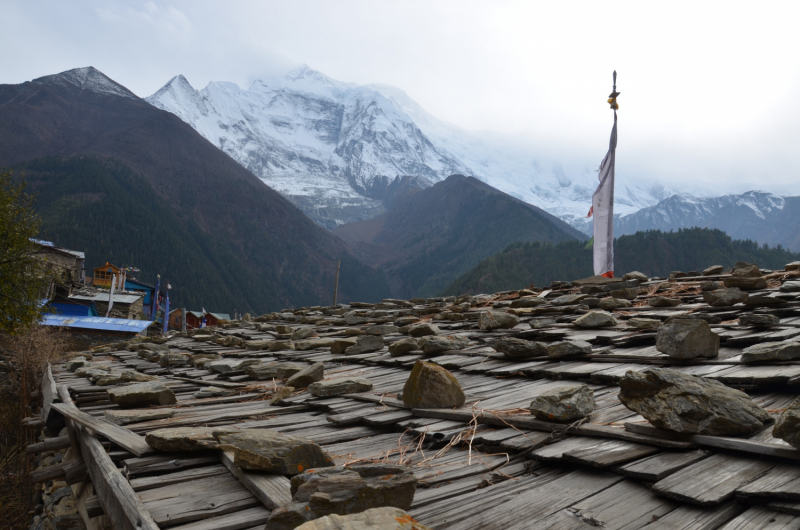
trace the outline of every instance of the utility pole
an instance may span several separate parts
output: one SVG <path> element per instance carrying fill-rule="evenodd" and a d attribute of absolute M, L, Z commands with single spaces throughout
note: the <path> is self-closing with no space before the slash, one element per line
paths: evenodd
<path fill-rule="evenodd" d="M 337 304 L 338 288 L 339 275 L 340 269 L 340 265 L 341 261 L 337 259 L 337 265 L 335 279 L 334 292 L 333 301 L 333 305 L 335 308 Z"/>

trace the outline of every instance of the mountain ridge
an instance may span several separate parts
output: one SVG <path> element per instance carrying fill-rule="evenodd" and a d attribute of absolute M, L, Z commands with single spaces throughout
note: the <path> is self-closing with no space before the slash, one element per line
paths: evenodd
<path fill-rule="evenodd" d="M 472 133 L 435 118 L 399 88 L 381 84 L 359 85 L 337 81 L 304 65 L 286 75 L 253 82 L 247 90 L 229 82 L 212 82 L 198 91 L 182 76 L 176 76 L 146 101 L 180 117 L 208 139 L 301 208 L 319 224 L 328 227 L 378 216 L 386 210 L 381 197 L 370 191 L 374 180 L 379 177 L 391 179 L 405 175 L 416 176 L 431 185 L 453 174 L 471 175 L 502 191 L 541 208 L 586 231 L 585 218 L 598 180 L 593 167 L 566 171 L 561 163 L 536 155 L 533 148 L 520 152 L 484 134 Z M 618 183 L 616 210 L 622 215 L 654 204 L 672 193 L 660 184 L 640 181 Z"/>
<path fill-rule="evenodd" d="M 340 239 L 314 223 L 297 208 L 173 114 L 157 108 L 135 96 L 123 95 L 96 70 L 77 69 L 17 85 L 0 85 L 0 166 L 14 166 L 47 157 L 91 156 L 123 163 L 174 211 L 175 220 L 187 230 L 198 230 L 205 237 L 192 243 L 194 250 L 210 258 L 211 247 L 203 248 L 203 241 L 211 241 L 224 261 L 209 261 L 215 281 L 228 286 L 223 303 L 259 312 L 291 306 L 330 304 L 337 259 L 349 273 L 340 280 L 340 300 L 379 299 L 388 292 L 381 274 L 360 263 Z M 241 298 L 234 296 L 236 284 L 249 286 Z M 203 286 L 188 277 L 186 286 L 202 291 Z M 124 226 L 112 219 L 114 226 L 124 233 Z"/>

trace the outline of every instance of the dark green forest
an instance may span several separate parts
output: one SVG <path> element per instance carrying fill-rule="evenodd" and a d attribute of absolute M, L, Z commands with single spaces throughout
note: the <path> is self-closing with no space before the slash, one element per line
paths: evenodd
<path fill-rule="evenodd" d="M 80 156 L 67 159 L 57 158 L 40 159 L 14 168 L 16 176 L 24 175 L 30 191 L 36 193 L 35 209 L 43 221 L 42 238 L 64 247 L 85 252 L 87 275 L 91 275 L 91 269 L 108 261 L 121 267 L 132 266 L 142 270 L 134 276 L 154 285 L 158 274 L 173 286 L 170 295 L 172 306 L 198 310 L 203 307 L 210 311 L 232 313 L 234 309 L 260 313 L 288 306 L 286 301 L 279 300 L 270 282 L 280 281 L 266 270 L 255 271 L 246 266 L 248 256 L 236 255 L 233 247 L 210 235 L 191 218 L 181 218 L 165 200 L 158 196 L 151 186 L 127 165 L 114 159 Z M 362 299 L 377 299 L 389 293 L 382 273 L 363 274 L 366 267 L 350 256 L 342 256 L 340 291 L 348 289 Z M 303 281 L 290 294 L 297 305 L 318 303 L 310 292 L 302 292 Z M 310 258 L 295 248 L 294 264 Z M 336 266 L 333 260 L 330 265 L 331 277 Z"/>
<path fill-rule="evenodd" d="M 673 271 L 698 271 L 712 265 L 732 266 L 737 261 L 751 262 L 768 269 L 782 269 L 785 264 L 800 259 L 800 255 L 777 246 L 760 245 L 750 240 L 734 240 L 719 229 L 692 228 L 669 232 L 653 230 L 619 237 L 615 242 L 615 274 L 620 277 L 626 272 L 637 270 L 651 276 L 666 276 Z M 442 295 L 452 295 L 486 293 L 522 288 L 530 285 L 544 286 L 555 280 L 574 280 L 592 275 L 592 249 L 585 248 L 585 243 L 573 240 L 555 244 L 537 242 L 513 243 L 502 251 L 482 261 L 471 270 L 459 277 L 443 291 Z"/>

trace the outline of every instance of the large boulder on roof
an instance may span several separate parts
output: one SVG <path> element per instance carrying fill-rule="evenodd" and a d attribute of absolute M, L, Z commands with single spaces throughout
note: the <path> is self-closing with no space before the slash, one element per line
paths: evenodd
<path fill-rule="evenodd" d="M 447 408 L 460 407 L 465 403 L 466 397 L 457 379 L 446 369 L 438 365 L 418 360 L 415 364 L 410 375 L 403 388 L 403 403 L 410 408 Z"/>
<path fill-rule="evenodd" d="M 618 397 L 625 406 L 641 415 L 656 427 L 677 432 L 718 436 L 732 436 L 753 434 L 772 419 L 767 412 L 755 403 L 743 392 L 730 388 L 716 380 L 706 379 L 669 369 L 652 368 L 641 372 L 629 371 L 619 382 L 620 392 Z"/>
<path fill-rule="evenodd" d="M 794 447 L 800 449 L 800 398 L 790 404 L 779 417 L 772 431 L 772 435 L 777 438 L 783 439 Z"/>
<path fill-rule="evenodd" d="M 703 292 L 703 300 L 711 306 L 718 307 L 730 306 L 748 301 L 749 295 L 738 288 L 722 288 L 724 289 L 719 289 Z"/>
<path fill-rule="evenodd" d="M 275 510 L 266 525 L 267 530 L 291 530 L 309 521 L 333 514 L 342 515 L 360 513 L 370 509 L 385 507 L 409 509 L 413 500 L 417 482 L 410 468 L 392 465 L 375 464 L 371 465 L 341 466 L 313 469 L 292 477 L 291 489 L 293 497 L 290 503 Z"/>
<path fill-rule="evenodd" d="M 783 341 L 779 342 L 766 342 L 757 344 L 744 349 L 741 358 L 742 363 L 747 363 L 769 361 L 788 361 L 800 359 L 800 342 L 792 341 Z"/>
<path fill-rule="evenodd" d="M 531 413 L 539 419 L 564 423 L 573 422 L 587 416 L 596 409 L 593 391 L 586 385 L 578 386 L 564 386 L 551 389 L 533 398 L 530 407 Z"/>
<path fill-rule="evenodd" d="M 309 469 L 334 466 L 330 456 L 315 443 L 305 438 L 265 429 L 247 429 L 233 432 L 218 432 L 214 433 L 221 449 L 225 451 L 231 451 L 234 455 L 234 464 L 240 468 L 292 476 Z"/>
<path fill-rule="evenodd" d="M 367 392 L 373 388 L 372 382 L 365 378 L 351 377 L 319 381 L 313 383 L 308 386 L 308 391 L 311 395 L 319 397 L 327 397 L 344 394 L 363 392 Z"/>
<path fill-rule="evenodd" d="M 489 310 L 480 313 L 478 324 L 480 329 L 484 330 L 503 329 L 509 329 L 515 327 L 520 321 L 519 317 L 512 314 L 500 311 Z"/>
<path fill-rule="evenodd" d="M 712 358 L 718 355 L 720 344 L 720 336 L 712 332 L 708 324 L 702 319 L 678 318 L 666 322 L 657 330 L 656 345 L 657 350 L 675 359 L 684 360 L 699 358 Z"/>
<path fill-rule="evenodd" d="M 506 357 L 513 359 L 527 359 L 535 357 L 543 357 L 548 355 L 547 347 L 544 343 L 511 337 L 503 337 L 491 343 L 491 347 L 498 352 L 504 353 Z"/>

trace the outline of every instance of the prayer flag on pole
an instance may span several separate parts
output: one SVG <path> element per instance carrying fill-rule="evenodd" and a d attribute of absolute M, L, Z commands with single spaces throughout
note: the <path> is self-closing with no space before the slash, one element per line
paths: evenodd
<path fill-rule="evenodd" d="M 117 279 L 116 275 L 112 275 L 112 279 L 110 289 L 109 299 L 107 312 L 106 314 L 106 318 L 108 318 L 110 314 L 110 312 L 113 306 L 113 297 L 115 289 L 115 285 L 117 281 Z"/>
<path fill-rule="evenodd" d="M 598 176 L 600 182 L 592 198 L 592 205 L 588 217 L 594 217 L 593 228 L 593 262 L 594 274 L 613 278 L 614 262 L 614 241 L 613 220 L 615 165 L 615 151 L 617 143 L 617 118 L 616 111 L 618 107 L 615 99 L 619 94 L 616 90 L 616 72 L 614 72 L 614 86 L 613 91 L 608 101 L 614 111 L 614 123 L 611 134 L 608 152 L 601 163 Z"/>
<path fill-rule="evenodd" d="M 167 289 L 166 293 L 165 308 L 163 323 L 163 328 L 162 333 L 166 333 L 168 329 L 170 300 L 169 302 L 169 283 Z"/>

